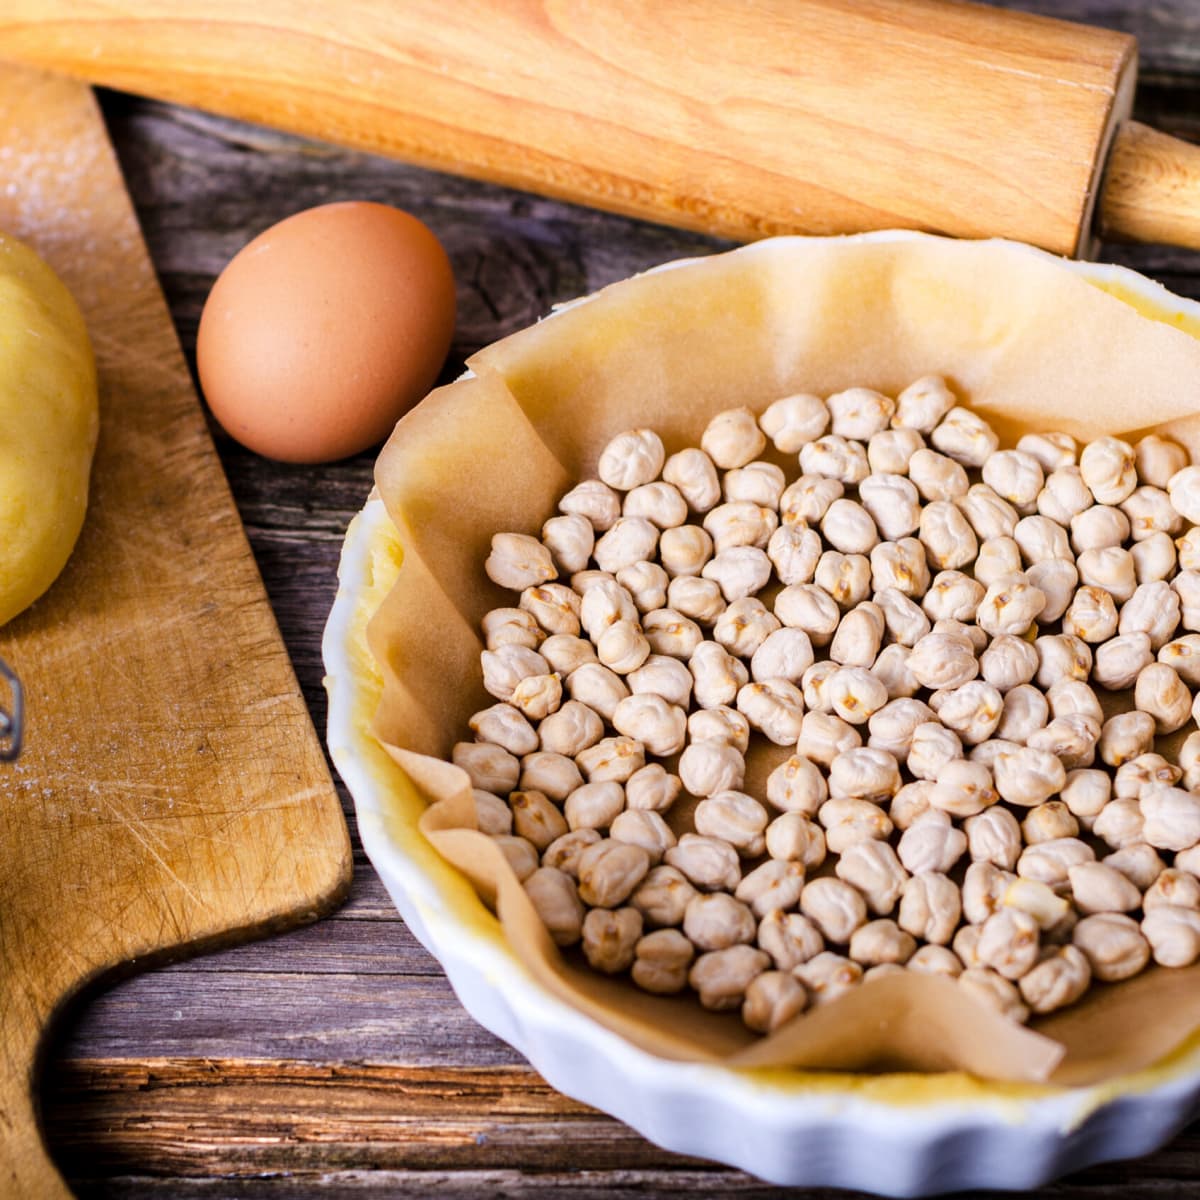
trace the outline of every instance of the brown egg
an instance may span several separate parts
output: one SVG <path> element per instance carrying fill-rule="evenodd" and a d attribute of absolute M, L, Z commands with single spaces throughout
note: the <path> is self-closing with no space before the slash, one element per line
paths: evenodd
<path fill-rule="evenodd" d="M 197 341 L 197 363 L 202 389 L 215 417 L 230 435 L 259 454 L 289 462 L 328 462 L 359 452 L 385 439 L 400 416 L 432 387 L 448 352 L 455 321 L 455 288 L 449 260 L 435 235 L 417 218 L 387 205 L 365 202 L 341 202 L 302 211 L 264 231 L 237 254 L 217 279 L 203 310 Z"/>

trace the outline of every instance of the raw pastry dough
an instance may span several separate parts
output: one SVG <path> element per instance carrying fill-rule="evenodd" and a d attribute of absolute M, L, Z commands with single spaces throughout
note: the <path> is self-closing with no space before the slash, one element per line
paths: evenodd
<path fill-rule="evenodd" d="M 78 536 L 86 510 L 90 469 L 98 431 L 97 381 L 92 352 L 83 317 L 63 283 L 29 247 L 6 235 L 0 235 L 0 531 L 0 623 L 5 623 L 39 597 L 62 571 Z"/>

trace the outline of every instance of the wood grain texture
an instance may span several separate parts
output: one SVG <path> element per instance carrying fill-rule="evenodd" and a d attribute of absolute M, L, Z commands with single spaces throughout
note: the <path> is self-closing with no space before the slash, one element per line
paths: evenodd
<path fill-rule="evenodd" d="M 1126 115 L 1136 69 L 1132 39 L 1106 31 L 946 0 L 668 0 L 587 5 L 560 0 L 445 5 L 441 0 L 358 0 L 345 21 L 331 22 L 323 5 L 261 0 L 250 9 L 238 0 L 9 0 L 0 19 L 4 54 L 99 82 L 630 215 L 739 239 L 791 232 L 830 234 L 900 226 L 965 236 L 1006 235 L 1070 255 L 1088 244 L 1095 190 L 1114 125 Z"/>
<path fill-rule="evenodd" d="M 361 1200 L 365 1197 L 477 1198 L 569 1195 L 580 1200 L 631 1200 L 690 1193 L 748 1200 L 853 1200 L 853 1193 L 773 1189 L 739 1172 L 692 1163 L 657 1150 L 606 1117 L 556 1109 L 517 1054 L 475 1025 L 460 1007 L 438 966 L 405 928 L 355 841 L 356 873 L 348 903 L 326 920 L 296 931 L 149 972 L 88 996 L 59 1030 L 49 1057 L 43 1103 L 53 1154 L 80 1195 L 132 1200 Z M 189 356 L 201 305 L 216 272 L 254 232 L 306 205 L 342 198 L 375 198 L 408 208 L 432 226 L 449 249 L 459 282 L 459 328 L 444 378 L 453 378 L 467 354 L 545 313 L 550 306 L 667 259 L 722 250 L 724 241 L 428 171 L 177 108 L 106 94 L 102 103 L 173 317 Z M 309 707 L 320 728 L 325 723 L 319 638 L 332 596 L 342 530 L 370 488 L 373 454 L 319 469 L 288 467 L 254 458 L 216 431 L 218 449 Z M 1140 37 L 1141 77 L 1135 116 L 1148 123 L 1200 141 L 1200 11 L 1192 0 L 1007 0 L 1010 6 L 1109 25 Z M 1139 1161 L 1096 1168 L 1028 1194 L 1038 1200 L 1193 1200 L 1200 1188 L 1200 1125 L 1193 1125 L 1162 1151 Z M 1180 293 L 1200 300 L 1200 255 L 1164 247 L 1104 246 L 1100 256 L 1140 269 Z M 489 1123 L 484 1101 L 499 1077 L 533 1092 L 520 1114 L 507 1109 Z M 472 1128 L 496 1139 L 509 1162 L 447 1139 Z M 423 1122 L 405 1122 L 399 1096 L 422 1078 Z M 252 1113 L 265 1143 L 247 1144 L 231 1116 Z M 430 1167 L 425 1128 L 456 1164 Z M 327 1123 L 303 1097 L 324 1096 Z M 549 1167 L 570 1152 L 579 1170 Z M 181 1073 L 149 1078 L 167 1060 Z M 320 1078 L 321 1071 L 342 1072 L 340 1087 Z M 209 1062 L 217 1065 L 203 1088 L 196 1082 Z M 383 1073 L 370 1080 L 356 1072 L 364 1064 Z M 275 1166 L 261 1170 L 255 1156 L 269 1153 Z M 354 1141 L 357 1119 L 371 1135 Z"/>
<path fill-rule="evenodd" d="M 1128 121 L 1117 132 L 1107 165 L 1099 215 L 1101 233 L 1118 240 L 1163 242 L 1200 249 L 1200 147 L 1171 137 L 1138 122 Z"/>
<path fill-rule="evenodd" d="M 39 1037 L 66 997 L 113 968 L 313 919 L 336 901 L 348 882 L 349 844 L 328 772 L 203 420 L 95 101 L 82 85 L 7 67 L 0 75 L 0 146 L 8 184 L 0 193 L 0 226 L 29 240 L 64 278 L 84 312 L 96 351 L 101 391 L 101 425 L 87 522 L 68 568 L 45 597 L 0 632 L 0 652 L 25 682 L 29 716 L 24 754 L 0 780 L 0 1195 L 57 1195 L 56 1177 L 41 1151 L 29 1095 Z"/>

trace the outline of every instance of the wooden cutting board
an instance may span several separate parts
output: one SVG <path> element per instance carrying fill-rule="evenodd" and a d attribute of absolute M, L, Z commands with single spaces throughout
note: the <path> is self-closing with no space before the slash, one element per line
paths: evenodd
<path fill-rule="evenodd" d="M 87 523 L 66 571 L 43 600 L 0 631 L 0 655 L 16 668 L 27 691 L 26 749 L 17 764 L 0 763 L 0 1196 L 67 1195 L 41 1146 L 33 1090 L 39 1041 L 65 999 L 109 970 L 170 952 L 200 950 L 314 918 L 342 898 L 351 876 L 350 844 L 338 800 L 212 443 L 116 161 L 90 89 L 69 81 L 4 67 L 0 72 L 0 226 L 33 244 L 61 275 L 84 310 L 99 363 L 102 422 Z"/>

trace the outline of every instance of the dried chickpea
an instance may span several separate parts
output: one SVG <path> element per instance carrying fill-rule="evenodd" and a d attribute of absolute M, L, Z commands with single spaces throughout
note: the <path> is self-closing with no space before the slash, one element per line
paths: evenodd
<path fill-rule="evenodd" d="M 652 481 L 660 475 L 665 459 L 665 453 L 661 439 L 653 430 L 639 429 L 624 432 L 613 438 L 601 451 L 596 472 L 603 482 L 616 490 L 627 491 Z"/>
<path fill-rule="evenodd" d="M 1200 910 L 1200 879 L 1186 871 L 1176 868 L 1166 868 L 1160 871 L 1142 898 L 1142 908 L 1148 912 L 1153 908 L 1163 905 L 1170 905 Z"/>
<path fill-rule="evenodd" d="M 1034 511 L 1038 496 L 1045 482 L 1043 470 L 1038 460 L 1021 449 L 999 451 L 989 456 L 982 466 L 983 481 L 1018 510 L 1027 515 Z"/>
<path fill-rule="evenodd" d="M 681 925 L 687 904 L 698 892 L 690 881 L 674 866 L 664 864 L 653 866 L 631 895 L 629 903 L 641 913 L 645 921 L 651 925 L 665 927 Z"/>
<path fill-rule="evenodd" d="M 783 525 L 798 524 L 809 526 L 818 524 L 833 501 L 845 494 L 845 486 L 837 479 L 822 475 L 802 475 L 787 487 L 780 497 L 779 511 Z"/>
<path fill-rule="evenodd" d="M 604 739 L 576 755 L 576 766 L 590 782 L 613 780 L 622 783 L 627 782 L 633 774 L 645 766 L 645 747 L 636 740 L 623 735 Z"/>
<path fill-rule="evenodd" d="M 961 686 L 977 676 L 979 666 L 974 646 L 968 637 L 955 633 L 931 632 L 916 643 L 908 660 L 907 667 L 924 687 L 939 689 Z"/>
<path fill-rule="evenodd" d="M 1064 526 L 1070 526 L 1071 519 L 1094 504 L 1094 498 L 1083 479 L 1081 471 L 1073 463 L 1056 469 L 1046 477 L 1044 485 L 1037 498 L 1036 505 L 1038 513 Z"/>
<path fill-rule="evenodd" d="M 706 513 L 721 500 L 721 487 L 713 462 L 704 451 L 698 448 L 688 448 L 672 455 L 666 459 L 662 471 L 662 480 L 673 485 L 683 497 L 692 511 L 699 514 Z"/>
<path fill-rule="evenodd" d="M 906 966 L 907 970 L 956 979 L 963 971 L 963 965 L 956 955 L 944 945 L 934 944 L 926 944 L 919 947 Z"/>
<path fill-rule="evenodd" d="M 891 422 L 893 427 L 912 429 L 924 434 L 929 434 L 955 405 L 957 401 L 943 379 L 937 376 L 925 376 L 906 387 L 897 397 L 896 410 Z"/>
<path fill-rule="evenodd" d="M 1168 579 L 1176 570 L 1177 556 L 1175 545 L 1170 536 L 1160 533 L 1155 533 L 1142 540 L 1134 543 L 1130 551 L 1134 561 L 1135 573 L 1139 584 Z"/>
<path fill-rule="evenodd" d="M 886 429 L 895 413 L 896 403 L 891 398 L 871 389 L 860 387 L 855 387 L 829 396 L 826 401 L 830 415 L 832 432 L 836 435 L 865 442 L 874 434 Z"/>
<path fill-rule="evenodd" d="M 972 861 L 988 863 L 1004 871 L 1013 871 L 1023 849 L 1021 827 L 1012 812 L 1003 806 L 994 806 L 986 808 L 964 820 L 963 829 L 967 838 L 967 850 Z"/>
<path fill-rule="evenodd" d="M 591 967 L 605 974 L 617 974 L 628 970 L 634 962 L 637 944 L 642 936 L 642 916 L 635 908 L 626 907 L 614 910 L 595 908 L 590 910 L 584 918 L 582 928 L 582 941 L 584 953 Z"/>
<path fill-rule="evenodd" d="M 542 851 L 541 865 L 561 870 L 577 881 L 578 877 L 578 859 L 583 850 L 601 840 L 602 834 L 598 829 L 584 828 L 566 833 L 557 838 Z"/>
<path fill-rule="evenodd" d="M 905 475 L 911 455 L 926 444 L 922 435 L 914 429 L 891 428 L 873 434 L 867 442 L 868 462 L 874 475 Z"/>
<path fill-rule="evenodd" d="M 935 807 L 915 819 L 898 841 L 897 854 L 903 867 L 912 874 L 931 873 L 948 873 L 961 858 L 967 847 L 967 839 L 964 833 L 952 824 L 946 812 Z"/>
<path fill-rule="evenodd" d="M 678 489 L 670 483 L 659 480 L 637 486 L 627 493 L 622 509 L 623 516 L 643 518 L 661 530 L 683 525 L 688 519 L 688 504 Z"/>
<path fill-rule="evenodd" d="M 1149 637 L 1144 632 L 1119 635 L 1100 645 L 1094 653 L 1092 679 L 1103 688 L 1110 690 L 1123 690 L 1133 687 L 1140 672 L 1154 661 Z"/>
<path fill-rule="evenodd" d="M 998 448 L 999 439 L 988 423 L 969 409 L 957 406 L 948 411 L 930 435 L 931 442 L 940 451 L 967 467 L 980 468 Z"/>
<path fill-rule="evenodd" d="M 601 570 L 615 575 L 618 570 L 638 562 L 652 559 L 657 551 L 660 531 L 650 521 L 638 516 L 622 516 L 603 534 L 597 539 L 593 552 L 594 561 Z"/>
<path fill-rule="evenodd" d="M 804 985 L 789 972 L 767 970 L 757 976 L 746 986 L 742 1012 L 742 1020 L 752 1030 L 766 1034 L 775 1032 L 807 1008 L 808 995 Z"/>
<path fill-rule="evenodd" d="M 805 916 L 797 912 L 785 912 L 780 908 L 767 913 L 760 921 L 757 934 L 758 946 L 769 954 L 776 967 L 781 970 L 790 971 L 813 958 L 825 949 L 824 939 L 814 924 Z"/>
<path fill-rule="evenodd" d="M 1145 914 L 1141 923 L 1141 932 L 1149 944 L 1155 962 L 1166 967 L 1188 967 L 1200 957 L 1200 912 L 1190 908 L 1161 905 L 1153 908 Z"/>
<path fill-rule="evenodd" d="M 830 659 L 844 666 L 866 669 L 873 665 L 878 655 L 886 628 L 884 614 L 878 606 L 869 601 L 864 601 L 844 616 L 830 645 L 829 652 Z"/>
<path fill-rule="evenodd" d="M 625 808 L 625 795 L 621 784 L 611 780 L 583 784 L 572 791 L 564 801 L 563 811 L 567 824 L 572 831 L 583 829 L 606 829 Z"/>
<path fill-rule="evenodd" d="M 871 747 L 887 751 L 900 762 L 906 761 L 909 753 L 913 734 L 917 726 L 933 720 L 934 714 L 924 702 L 910 698 L 899 698 L 888 702 L 884 707 L 871 716 L 868 722 L 869 734 L 868 743 Z"/>
<path fill-rule="evenodd" d="M 962 514 L 953 504 L 947 501 L 936 501 L 929 504 L 922 510 L 919 528 L 919 538 L 925 548 L 930 565 L 940 570 L 959 568 L 971 562 L 977 556 L 978 542 L 975 533 Z"/>
<path fill-rule="evenodd" d="M 772 567 L 771 561 L 763 550 L 750 546 L 737 546 L 722 551 L 713 557 L 702 569 L 702 577 L 715 580 L 720 587 L 725 600 L 730 603 L 758 593 L 766 584 L 771 577 Z"/>
<path fill-rule="evenodd" d="M 971 486 L 965 495 L 956 500 L 956 504 L 975 532 L 981 542 L 1001 537 L 1012 537 L 1020 515 L 1010 504 L 985 483 L 978 483 Z"/>
<path fill-rule="evenodd" d="M 818 814 L 818 819 L 825 828 L 825 844 L 828 851 L 842 856 L 850 846 L 863 841 L 884 840 L 892 833 L 893 827 L 889 819 L 878 804 L 863 799 L 851 797 L 837 797 L 823 804 Z"/>
<path fill-rule="evenodd" d="M 1023 1023 L 1028 1019 L 1029 1010 L 1023 1002 L 1018 987 L 997 972 L 987 967 L 969 967 L 958 976 L 957 982 L 971 997 L 1002 1016 L 1017 1023 Z"/>
<path fill-rule="evenodd" d="M 890 919 L 882 918 L 871 921 L 855 930 L 849 942 L 849 957 L 863 966 L 871 966 L 886 963 L 905 964 L 918 948 L 914 937 Z"/>
<path fill-rule="evenodd" d="M 697 834 L 686 833 L 680 836 L 678 843 L 664 854 L 664 862 L 680 871 L 692 885 L 704 891 L 734 891 L 741 877 L 740 861 L 736 849 L 728 843 L 720 839 Z"/>
<path fill-rule="evenodd" d="M 814 816 L 827 797 L 827 785 L 824 777 L 813 762 L 800 754 L 794 754 L 775 767 L 768 776 L 766 783 L 766 800 L 774 807 L 782 812 L 796 812 L 809 817 Z"/>
<path fill-rule="evenodd" d="M 589 479 L 581 482 L 563 496 L 558 505 L 559 511 L 566 515 L 579 515 L 588 520 L 595 534 L 607 531 L 621 514 L 620 498 L 607 484 L 598 479 Z"/>
<path fill-rule="evenodd" d="M 799 737 L 804 708 L 803 695 L 795 684 L 782 677 L 745 684 L 738 692 L 736 700 L 737 708 L 747 719 L 752 727 L 762 732 L 769 740 L 778 745 L 793 746 Z"/>
<path fill-rule="evenodd" d="M 793 810 L 784 813 L 770 822 L 766 829 L 765 838 L 766 850 L 772 859 L 799 862 L 809 871 L 816 870 L 825 860 L 827 847 L 824 833 L 821 828 L 801 812 Z"/>
<path fill-rule="evenodd" d="M 814 584 L 825 590 L 841 608 L 848 609 L 865 599 L 871 590 L 871 568 L 869 558 L 860 554 L 844 554 L 840 551 L 828 550 L 820 556 L 814 574 Z"/>
<path fill-rule="evenodd" d="M 815 530 L 797 523 L 780 525 L 772 534 L 767 544 L 766 553 L 780 582 L 787 585 L 811 582 L 823 549 L 820 535 Z"/>
<path fill-rule="evenodd" d="M 920 515 L 920 496 L 914 484 L 903 475 L 876 472 L 863 479 L 858 486 L 859 501 L 873 519 L 880 534 L 886 540 L 897 541 L 915 532 L 919 525 Z M 885 437 L 890 435 L 881 434 L 877 437 Z"/>
<path fill-rule="evenodd" d="M 917 954 L 936 946 L 945 946 L 953 937 L 961 916 L 961 895 L 957 886 L 947 875 L 936 872 L 920 872 L 912 875 L 904 884 L 897 916 L 899 927 L 927 944 Z"/>
<path fill-rule="evenodd" d="M 779 524 L 778 514 L 772 509 L 746 501 L 729 501 L 712 509 L 704 516 L 703 527 L 710 535 L 716 552 L 739 546 L 753 546 L 763 550 L 768 544 L 771 536 Z"/>
<path fill-rule="evenodd" d="M 693 694 L 696 702 L 702 709 L 732 704 L 735 700 L 739 690 L 748 682 L 749 674 L 744 664 L 721 645 L 715 642 L 702 641 L 695 648 L 688 660 L 688 668 L 694 679 Z"/>
<path fill-rule="evenodd" d="M 1007 742 L 1022 745 L 1038 730 L 1044 727 L 1049 717 L 1049 706 L 1045 695 L 1037 688 L 1029 684 L 1020 684 L 1005 694 L 1001 719 L 993 733 L 996 742 Z"/>
<path fill-rule="evenodd" d="M 819 1006 L 831 1002 L 862 981 L 863 973 L 861 966 L 847 957 L 828 951 L 824 951 L 794 968 L 792 974 L 804 984 L 812 1006 Z"/>
<path fill-rule="evenodd" d="M 1001 577 L 1022 572 L 1023 566 L 1019 547 L 1011 537 L 999 536 L 982 541 L 973 567 L 974 578 L 986 588 Z"/>
<path fill-rule="evenodd" d="M 886 841 L 868 840 L 855 843 L 846 848 L 835 865 L 835 873 L 841 883 L 851 885 L 852 889 L 863 898 L 870 911 L 880 916 L 886 916 L 894 910 L 909 876 L 892 846 Z M 821 922 L 805 905 L 805 898 L 816 884 L 838 882 L 827 878 L 814 880 L 806 886 L 801 897 L 801 907 L 821 928 Z M 822 929 L 830 941 L 840 941 L 826 929 Z"/>
<path fill-rule="evenodd" d="M 893 588 L 907 597 L 920 598 L 927 592 L 931 581 L 924 546 L 916 539 L 909 536 L 894 542 L 881 542 L 872 548 L 870 556 L 872 587 L 877 592 Z"/>
<path fill-rule="evenodd" d="M 1029 564 L 1058 559 L 1069 560 L 1073 558 L 1066 530 L 1060 524 L 1042 515 L 1032 515 L 1019 519 L 1010 534 L 1020 547 L 1023 559 Z"/>
<path fill-rule="evenodd" d="M 781 627 L 781 621 L 769 611 L 757 597 L 744 597 L 729 604 L 713 625 L 713 638 L 731 653 L 742 658 L 750 658 L 770 633 Z"/>
<path fill-rule="evenodd" d="M 795 584 L 783 588 L 775 598 L 773 612 L 782 625 L 804 631 L 814 646 L 823 646 L 829 643 L 840 622 L 841 616 L 838 604 L 824 589 L 814 584 Z"/>
<path fill-rule="evenodd" d="M 824 401 L 819 397 L 806 393 L 798 393 L 777 399 L 759 417 L 759 426 L 780 453 L 791 454 L 797 453 L 805 444 L 822 436 L 829 425 L 830 413 Z"/>
<path fill-rule="evenodd" d="M 951 762 L 962 758 L 962 745 L 958 735 L 934 719 L 915 725 L 910 738 L 909 751 L 906 764 L 909 771 L 919 780 L 936 781 L 941 773 Z"/>
<path fill-rule="evenodd" d="M 662 608 L 666 605 L 669 576 L 662 566 L 654 562 L 641 561 L 617 570 L 615 578 L 618 584 L 626 589 L 633 601 L 637 612 L 644 613 Z"/>
<path fill-rule="evenodd" d="M 1040 946 L 1039 927 L 1034 918 L 1019 909 L 1002 908 L 982 922 L 976 953 L 981 965 L 989 967 L 1008 980 L 1017 982 L 1037 964 Z"/>
<path fill-rule="evenodd" d="M 701 1004 L 708 1009 L 719 1011 L 740 1007 L 744 1000 L 746 990 L 755 977 L 763 973 L 771 963 L 769 957 L 765 952 L 746 945 L 737 945 L 701 954 L 694 962 L 688 974 L 688 983 L 699 995 Z"/>
<path fill-rule="evenodd" d="M 742 857 L 751 858 L 761 855 L 766 847 L 764 834 L 770 818 L 762 804 L 747 794 L 730 789 L 717 792 L 700 801 L 694 813 L 694 825 L 698 834 L 723 841 L 734 847 Z"/>
<path fill-rule="evenodd" d="M 822 877 L 806 883 L 800 898 L 800 909 L 828 942 L 846 945 L 855 930 L 867 922 L 867 904 L 860 892 L 842 880 L 829 877 Z"/>
<path fill-rule="evenodd" d="M 618 732 L 639 741 L 653 754 L 660 757 L 669 757 L 682 749 L 686 739 L 686 714 L 683 708 L 666 700 L 660 695 L 652 693 L 636 693 L 621 700 L 613 712 L 612 723 Z"/>
<path fill-rule="evenodd" d="M 707 425 L 701 437 L 701 448 L 717 467 L 727 470 L 743 466 L 755 459 L 761 454 L 766 444 L 766 437 L 760 428 L 754 415 L 748 408 L 742 407 L 723 411 L 715 415 Z"/>
<path fill-rule="evenodd" d="M 493 835 L 492 840 L 504 857 L 509 867 L 520 883 L 526 881 L 539 866 L 539 856 L 537 848 L 524 838 L 516 835 Z"/>
<path fill-rule="evenodd" d="M 1102 437 L 1089 443 L 1080 454 L 1079 465 L 1084 480 L 1098 503 L 1116 505 L 1125 499 L 1137 485 L 1136 463 L 1133 448 L 1123 440 L 1112 437 Z"/>
<path fill-rule="evenodd" d="M 925 501 L 952 501 L 967 494 L 969 482 L 965 469 L 956 461 L 934 450 L 925 448 L 917 450 L 911 457 L 908 466 L 908 477 Z"/>
<path fill-rule="evenodd" d="M 845 750 L 862 744 L 862 737 L 853 726 L 834 714 L 809 711 L 805 714 L 801 726 L 801 732 L 797 742 L 797 753 L 827 767 L 831 764 L 835 757 Z"/>
<path fill-rule="evenodd" d="M 1131 528 L 1129 519 L 1121 508 L 1100 504 L 1091 507 L 1074 516 L 1070 522 L 1070 538 L 1072 546 L 1077 555 L 1089 550 L 1118 547 L 1129 538 Z"/>
<path fill-rule="evenodd" d="M 565 947 L 577 943 L 582 935 L 585 915 L 575 882 L 568 874 L 551 867 L 540 867 L 532 872 L 523 882 L 524 889 L 540 919 L 556 944 Z"/>
<path fill-rule="evenodd" d="M 749 906 L 754 915 L 760 920 L 773 911 L 793 908 L 798 901 L 805 882 L 806 870 L 802 862 L 794 860 L 768 859 L 743 877 L 735 892 L 736 899 Z"/>
<path fill-rule="evenodd" d="M 870 472 L 865 450 L 861 443 L 830 434 L 802 446 L 799 452 L 799 464 L 803 474 L 829 477 L 845 485 L 855 485 L 862 481 Z"/>
<path fill-rule="evenodd" d="M 1022 997 L 1033 1012 L 1047 1013 L 1075 1002 L 1082 996 L 1090 983 L 1091 973 L 1089 961 L 1080 949 L 1073 945 L 1064 945 L 1049 949 L 1036 965 L 1017 982 Z"/>
<path fill-rule="evenodd" d="M 633 980 L 640 988 L 653 994 L 676 994 L 684 989 L 695 951 L 690 941 L 675 928 L 657 930 L 643 937 L 637 942 L 631 972 Z"/>
<path fill-rule="evenodd" d="M 1063 559 L 1049 559 L 1030 564 L 1025 573 L 1031 585 L 1039 589 L 1046 598 L 1045 606 L 1036 618 L 1041 625 L 1053 624 L 1061 618 L 1069 606 L 1079 580 L 1078 570 L 1073 562 Z"/>
<path fill-rule="evenodd" d="M 700 575 L 706 565 L 713 556 L 714 542 L 709 532 L 700 525 L 686 524 L 664 530 L 659 539 L 659 560 L 670 579 Z"/>
<path fill-rule="evenodd" d="M 1116 982 L 1137 975 L 1147 964 L 1150 957 L 1150 947 L 1135 920 L 1123 914 L 1106 912 L 1083 917 L 1075 927 L 1072 936 L 1072 944 L 1084 954 L 1095 978 L 1104 982 Z"/>
<path fill-rule="evenodd" d="M 1077 590 L 1062 619 L 1063 632 L 1093 644 L 1105 642 L 1116 635 L 1118 627 L 1118 614 L 1112 595 L 1102 588 L 1084 585 Z"/>
<path fill-rule="evenodd" d="M 633 771 L 625 782 L 626 807 L 631 810 L 661 813 L 669 810 L 677 797 L 682 785 L 678 776 L 668 773 L 661 764 L 651 763 Z"/>
<path fill-rule="evenodd" d="M 749 747 L 750 737 L 750 724 L 743 714 L 728 706 L 722 705 L 694 710 L 687 718 L 687 735 L 690 742 L 713 740 L 726 742 L 745 755 Z"/>

